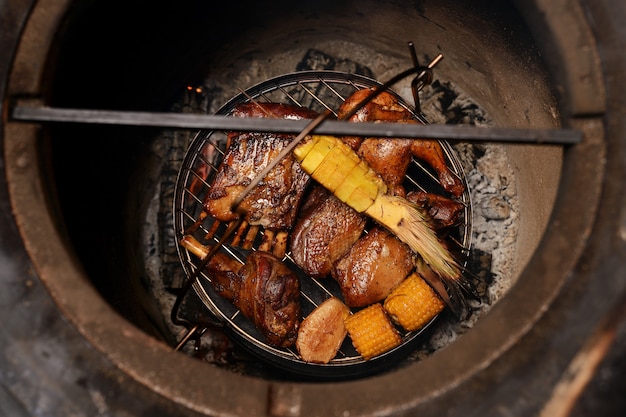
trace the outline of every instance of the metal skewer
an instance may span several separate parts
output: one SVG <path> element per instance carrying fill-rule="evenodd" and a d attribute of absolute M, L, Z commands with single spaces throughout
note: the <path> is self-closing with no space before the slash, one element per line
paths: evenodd
<path fill-rule="evenodd" d="M 52 123 L 67 123 L 109 125 L 142 126 L 184 129 L 200 129 L 250 132 L 283 133 L 296 134 L 303 131 L 310 121 L 300 120 L 230 117 L 230 116 L 149 112 L 139 112 L 77 109 L 18 105 L 11 110 L 11 120 L 21 122 Z M 315 129 L 316 134 L 355 136 L 388 137 L 414 139 L 436 139 L 452 141 L 466 141 L 557 144 L 565 145 L 579 143 L 582 139 L 582 132 L 572 129 L 562 129 L 482 127 L 458 125 L 429 125 L 376 122 L 351 123 L 343 121 L 323 119 Z"/>

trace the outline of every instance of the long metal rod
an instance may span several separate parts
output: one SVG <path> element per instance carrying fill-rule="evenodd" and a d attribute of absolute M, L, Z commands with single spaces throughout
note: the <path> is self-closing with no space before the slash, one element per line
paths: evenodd
<path fill-rule="evenodd" d="M 66 123 L 160 127 L 165 128 L 223 130 L 234 131 L 288 133 L 295 134 L 306 128 L 310 121 L 304 120 L 271 119 L 265 118 L 248 118 L 214 115 L 186 114 L 159 112 L 143 112 L 77 109 L 36 106 L 17 106 L 12 108 L 11 117 L 13 121 L 47 123 Z M 516 142 L 525 143 L 574 144 L 582 141 L 582 132 L 573 129 L 518 128 L 482 127 L 458 125 L 429 125 L 398 123 L 374 122 L 353 123 L 326 119 L 315 128 L 316 134 L 381 137 L 435 139 L 458 141 Z"/>

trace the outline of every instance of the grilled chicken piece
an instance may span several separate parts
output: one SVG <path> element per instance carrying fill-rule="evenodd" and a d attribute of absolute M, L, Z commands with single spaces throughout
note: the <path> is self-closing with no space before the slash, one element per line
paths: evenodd
<path fill-rule="evenodd" d="M 361 307 L 375 303 L 384 299 L 400 282 L 404 280 L 414 267 L 413 254 L 410 248 L 385 229 L 377 227 L 371 230 L 354 244 L 348 253 L 336 263 L 332 271 L 333 278 L 339 283 L 345 303 L 351 307 Z"/>
<path fill-rule="evenodd" d="M 410 201 L 426 210 L 431 219 L 431 223 L 436 230 L 444 229 L 452 226 L 457 225 L 465 207 L 463 203 L 437 194 L 420 191 L 407 193 L 406 199 Z"/>
<path fill-rule="evenodd" d="M 204 202 L 204 210 L 210 215 L 218 220 L 226 222 L 234 220 L 240 215 L 232 210 L 232 203 L 250 183 L 283 149 L 293 139 L 293 135 L 285 134 L 229 132 L 229 146 Z M 254 226 L 259 225 L 269 230 L 289 230 L 295 220 L 296 212 L 310 177 L 304 172 L 290 153 L 267 174 L 263 180 L 242 201 L 238 209 L 244 210 L 247 223 Z M 239 105 L 233 112 L 234 117 L 268 117 L 298 119 L 311 119 L 317 117 L 317 113 L 311 110 L 291 105 L 276 103 L 245 103 Z"/>
<path fill-rule="evenodd" d="M 348 121 L 356 122 L 381 121 L 396 121 L 413 119 L 412 115 L 406 108 L 399 104 L 395 96 L 387 92 L 382 91 L 375 97 L 357 111 Z M 370 88 L 358 90 L 348 97 L 344 101 L 337 111 L 337 117 L 342 120 L 350 112 L 376 88 Z"/>
<path fill-rule="evenodd" d="M 299 213 L 299 217 L 291 233 L 290 249 L 293 260 L 299 266 L 309 275 L 315 278 L 321 278 L 330 275 L 333 264 L 346 253 L 362 234 L 366 223 L 366 217 L 342 202 L 324 188 L 320 186 L 315 186 L 307 197 Z"/>
<path fill-rule="evenodd" d="M 217 293 L 230 301 L 241 311 L 244 316 L 251 320 L 270 345 L 278 347 L 289 347 L 295 345 L 301 320 L 300 283 L 297 275 L 286 266 L 280 259 L 269 253 L 261 251 L 255 251 L 250 253 L 243 265 L 224 253 L 218 252 L 213 255 L 206 266 L 211 282 Z M 192 253 L 202 259 L 208 255 L 210 248 L 203 245 L 191 236 L 184 236 L 180 243 Z"/>
<path fill-rule="evenodd" d="M 437 174 L 441 186 L 455 197 L 461 196 L 465 188 L 459 177 L 452 172 L 447 165 L 443 150 L 439 142 L 434 140 L 415 140 L 411 142 L 411 154 L 417 158 L 425 162 L 433 168 Z"/>
<path fill-rule="evenodd" d="M 456 197 L 460 196 L 464 190 L 464 186 L 460 180 L 448 167 L 442 148 L 438 141 L 432 140 L 412 140 L 392 138 L 365 138 L 358 147 L 358 152 L 385 181 L 395 195 L 404 195 L 402 184 L 412 156 L 423 161 L 433 168 L 437 175 L 442 187 Z M 357 122 L 373 122 L 377 121 L 407 123 L 419 123 L 408 110 L 399 104 L 395 96 L 383 91 L 355 113 L 356 114 L 347 120 Z M 338 118 L 344 117 L 362 101 L 374 89 L 370 88 L 357 91 L 346 99 L 338 111 Z"/>
<path fill-rule="evenodd" d="M 381 176 L 389 188 L 392 194 L 402 196 L 406 195 L 402 184 L 409 164 L 411 160 L 411 144 L 413 141 L 395 138 L 381 139 L 367 138 L 362 143 L 358 150 L 358 154 L 369 163 L 370 167 Z"/>

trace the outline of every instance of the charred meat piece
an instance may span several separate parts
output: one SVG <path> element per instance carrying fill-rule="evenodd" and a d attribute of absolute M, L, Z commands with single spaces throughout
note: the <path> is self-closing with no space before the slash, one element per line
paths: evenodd
<path fill-rule="evenodd" d="M 270 253 L 259 251 L 255 251 L 249 255 L 244 265 L 239 272 L 242 282 L 241 289 L 234 302 L 246 317 L 252 319 L 256 326 L 263 334 L 269 344 L 279 347 L 289 347 L 295 344 L 301 319 L 300 296 L 300 284 L 297 275 L 292 271 L 279 259 Z"/>
<path fill-rule="evenodd" d="M 378 121 L 395 121 L 413 119 L 412 115 L 406 108 L 402 106 L 394 96 L 388 92 L 382 91 L 376 96 L 357 111 L 348 121 L 357 122 Z M 348 97 L 344 101 L 337 111 L 338 118 L 342 119 L 364 100 L 375 88 L 370 88 L 358 90 Z"/>
<path fill-rule="evenodd" d="M 369 163 L 372 169 L 378 173 L 389 187 L 392 194 L 402 196 L 406 195 L 402 184 L 405 178 L 406 171 L 411 160 L 411 140 L 391 138 L 383 139 L 366 138 L 362 143 L 358 150 L 358 154 Z"/>
<path fill-rule="evenodd" d="M 229 132 L 229 146 L 204 202 L 203 208 L 210 215 L 218 220 L 227 222 L 236 219 L 239 215 L 232 210 L 232 203 L 250 183 L 283 149 L 293 139 L 293 135 L 285 134 Z M 304 191 L 311 178 L 304 172 L 290 153 L 267 174 L 261 183 L 241 202 L 240 207 L 246 214 L 245 220 L 251 225 L 259 225 L 271 230 L 288 230 L 293 224 Z M 238 117 L 268 117 L 298 119 L 311 119 L 317 116 L 316 112 L 293 105 L 277 103 L 247 103 L 237 106 L 232 115 Z"/>
<path fill-rule="evenodd" d="M 464 186 L 460 180 L 449 168 L 439 141 L 422 139 L 414 140 L 391 138 L 365 138 L 358 147 L 358 152 L 384 180 L 393 192 L 398 195 L 403 195 L 402 183 L 412 156 L 425 162 L 435 171 L 442 187 L 456 197 L 460 196 L 464 190 Z M 407 123 L 421 123 L 413 117 L 412 113 L 400 104 L 395 96 L 390 93 L 383 91 L 355 113 L 349 120 L 356 122 L 373 122 L 377 121 Z M 345 100 L 338 112 L 338 117 L 345 116 L 367 96 L 374 89 L 370 88 L 357 91 Z"/>
<path fill-rule="evenodd" d="M 320 186 L 315 186 L 307 197 L 299 213 L 298 219 L 291 233 L 290 248 L 293 261 L 309 275 L 315 278 L 321 278 L 330 275 L 333 264 L 346 253 L 358 239 L 364 230 L 367 218 L 342 202 L 324 188 Z"/>
<path fill-rule="evenodd" d="M 444 229 L 458 224 L 459 220 L 463 213 L 465 207 L 463 203 L 437 194 L 420 191 L 407 193 L 406 199 L 410 201 L 426 210 L 430 216 L 433 227 L 438 230 Z"/>
<path fill-rule="evenodd" d="M 250 254 L 243 265 L 223 252 L 217 252 L 211 256 L 206 267 L 212 285 L 218 294 L 232 302 L 255 326 L 264 336 L 268 344 L 278 347 L 289 347 L 295 344 L 301 320 L 300 289 L 300 282 L 296 274 L 292 271 L 277 257 L 267 252 L 255 251 Z M 181 245 L 199 258 L 204 259 L 209 253 L 210 249 L 188 234 L 182 238 Z"/>
<path fill-rule="evenodd" d="M 238 273 L 242 266 L 242 264 L 228 255 L 222 252 L 217 252 L 212 256 L 207 265 L 206 268 L 211 278 L 211 283 L 216 292 L 221 296 L 232 301 L 237 297 L 241 289 L 242 282 L 242 278 Z"/>
<path fill-rule="evenodd" d="M 361 307 L 375 303 L 384 299 L 400 282 L 404 280 L 414 267 L 413 253 L 409 247 L 385 229 L 377 227 L 371 230 L 354 244 L 348 253 L 335 264 L 332 273 L 333 278 L 339 283 L 345 303 L 351 307 Z"/>
<path fill-rule="evenodd" d="M 242 266 L 239 261 L 223 252 L 218 251 L 211 256 L 205 267 L 211 278 L 211 283 L 217 293 L 221 296 L 231 301 L 237 297 L 241 288 L 241 278 L 238 273 Z M 202 245 L 197 239 L 190 235 L 186 235 L 181 238 L 180 244 L 201 260 L 206 258 L 210 251 L 210 247 Z"/>
<path fill-rule="evenodd" d="M 461 196 L 465 188 L 461 180 L 449 169 L 441 146 L 439 142 L 434 140 L 415 140 L 411 142 L 411 154 L 417 158 L 425 162 L 433 168 L 437 174 L 440 183 L 443 188 L 454 196 L 457 197 Z"/>

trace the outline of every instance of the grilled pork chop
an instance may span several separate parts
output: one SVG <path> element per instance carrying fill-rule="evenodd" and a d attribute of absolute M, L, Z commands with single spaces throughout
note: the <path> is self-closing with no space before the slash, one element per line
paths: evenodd
<path fill-rule="evenodd" d="M 283 149 L 294 137 L 289 134 L 255 133 L 229 132 L 229 146 L 202 206 L 207 213 L 218 220 L 226 222 L 234 220 L 240 215 L 232 209 L 233 202 L 250 183 Z M 244 198 L 239 207 L 245 214 L 245 220 L 251 225 L 259 225 L 269 230 L 289 230 L 292 226 L 305 189 L 310 180 L 309 175 L 304 172 L 290 153 L 268 173 L 263 180 Z M 311 110 L 293 105 L 277 103 L 245 103 L 237 106 L 233 112 L 234 117 L 258 117 L 300 119 L 311 119 L 317 117 L 317 113 Z"/>

